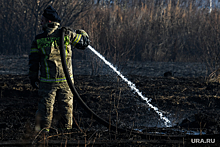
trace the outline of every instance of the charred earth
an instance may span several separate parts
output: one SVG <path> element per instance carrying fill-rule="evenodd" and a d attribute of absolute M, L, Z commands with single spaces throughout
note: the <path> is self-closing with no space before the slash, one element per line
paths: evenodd
<path fill-rule="evenodd" d="M 134 146 L 144 145 L 153 146 L 184 146 L 187 141 L 187 136 L 192 135 L 197 135 L 202 136 L 210 135 L 216 139 L 215 144 L 207 144 L 211 146 L 216 145 L 220 128 L 220 95 L 219 91 L 220 83 L 208 83 L 205 78 L 201 77 L 197 78 L 177 77 L 158 77 L 136 76 L 128 76 L 129 80 L 136 84 L 136 87 L 147 97 L 152 100 L 150 103 L 158 108 L 172 123 L 172 127 L 167 128 L 157 114 L 136 94 L 119 78 L 108 75 L 100 76 L 74 76 L 76 88 L 79 93 L 88 106 L 101 117 L 110 123 L 120 128 L 129 128 L 146 135 L 147 137 L 140 136 L 132 133 L 133 132 L 122 133 L 103 126 L 92 118 L 92 116 L 88 116 L 78 103 L 77 101 L 74 101 L 74 128 L 69 132 L 56 132 L 57 112 L 57 103 L 55 106 L 52 130 L 54 130 L 47 139 L 47 144 L 53 144 L 53 146 L 60 146 L 60 144 L 70 144 L 78 146 L 92 145 L 95 146 L 125 146 L 129 145 Z M 1 75 L 0 79 L 0 127 L 1 131 L 0 138 L 3 146 L 29 146 L 30 144 L 45 143 L 40 135 L 34 131 L 35 121 L 35 113 L 37 109 L 37 104 L 39 99 L 37 94 L 37 90 L 32 88 L 29 82 L 28 76 L 24 75 Z M 195 145 L 191 143 L 189 146 Z M 149 134 L 152 135 L 149 139 Z"/>

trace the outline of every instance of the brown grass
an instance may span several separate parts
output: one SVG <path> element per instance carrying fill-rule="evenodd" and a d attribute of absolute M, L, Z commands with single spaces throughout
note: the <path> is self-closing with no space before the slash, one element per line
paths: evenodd
<path fill-rule="evenodd" d="M 208 67 L 217 69 L 219 64 L 219 54 L 220 50 L 218 48 L 220 43 L 219 36 L 219 24 L 220 18 L 218 9 L 214 9 L 210 14 L 208 9 L 198 9 L 191 1 L 188 6 L 182 5 L 181 0 L 177 1 L 170 1 L 166 4 L 158 3 L 156 6 L 151 0 L 141 4 L 140 1 L 134 1 L 130 3 L 123 1 L 120 3 L 98 5 L 91 2 L 73 3 L 61 3 L 57 0 L 55 0 L 52 5 L 57 9 L 63 21 L 62 24 L 77 29 L 81 28 L 87 31 L 90 37 L 91 45 L 112 62 L 122 62 L 130 60 L 143 61 L 160 61 L 165 62 L 169 61 L 180 62 L 206 62 Z M 39 32 L 39 20 L 41 13 L 47 4 L 51 4 L 49 0 L 39 4 L 29 4 L 28 10 L 25 3 L 14 2 L 14 6 L 5 0 L 2 3 L 2 12 L 0 13 L 1 25 L 1 32 L 3 32 L 0 38 L 0 42 L 2 46 L 0 53 L 5 54 L 24 54 L 29 52 L 29 48 L 36 31 Z M 82 52 L 76 52 L 77 57 L 81 57 L 86 58 Z"/>
<path fill-rule="evenodd" d="M 78 19 L 81 22 L 79 27 L 82 27 L 89 32 L 92 46 L 113 62 L 117 62 L 130 60 L 147 61 L 162 61 L 193 62 L 202 61 L 207 63 L 209 67 L 214 67 L 218 65 L 219 58 L 218 57 L 219 52 L 218 48 L 219 40 L 219 26 L 218 28 L 219 20 L 219 10 L 215 9 L 210 14 L 208 10 L 196 9 L 192 2 L 188 7 L 184 7 L 180 6 L 179 1 L 175 4 L 170 2 L 166 7 L 163 5 L 155 6 L 151 3 L 133 6 L 131 7 L 122 7 L 118 5 L 102 7 L 104 6 L 95 6 L 86 17 Z"/>

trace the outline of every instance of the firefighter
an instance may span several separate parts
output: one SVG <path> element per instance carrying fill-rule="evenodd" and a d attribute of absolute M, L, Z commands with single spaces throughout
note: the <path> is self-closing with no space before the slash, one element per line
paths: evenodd
<path fill-rule="evenodd" d="M 30 52 L 29 57 L 29 77 L 31 84 L 34 88 L 38 88 L 37 84 L 35 83 L 39 83 L 39 87 L 38 93 L 40 99 L 38 105 L 38 109 L 36 113 L 36 121 L 35 130 L 38 131 L 44 129 L 44 131 L 49 132 L 51 125 L 55 100 L 55 96 L 56 97 L 58 104 L 60 119 L 58 127 L 64 129 L 71 129 L 72 127 L 73 96 L 73 95 L 67 83 L 62 66 L 60 54 L 60 45 L 61 31 L 60 24 L 61 20 L 57 12 L 52 6 L 48 6 L 44 11 L 41 17 L 41 23 L 43 32 L 35 36 L 35 38 L 32 43 Z M 65 32 L 64 42 L 66 65 L 67 63 L 68 70 L 73 82 L 72 63 L 72 51 L 71 47 L 74 47 L 78 49 L 85 49 L 89 44 L 89 38 L 87 33 L 83 30 L 72 30 L 66 27 Z"/>

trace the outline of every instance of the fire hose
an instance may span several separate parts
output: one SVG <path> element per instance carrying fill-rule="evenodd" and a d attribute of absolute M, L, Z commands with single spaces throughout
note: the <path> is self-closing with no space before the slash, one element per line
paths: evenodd
<path fill-rule="evenodd" d="M 61 60 L 65 76 L 69 87 L 71 91 L 75 97 L 76 99 L 82 107 L 87 113 L 88 114 L 97 121 L 101 124 L 110 129 L 111 130 L 117 131 L 122 133 L 126 133 L 127 132 L 132 133 L 136 135 L 139 135 L 144 138 L 152 137 L 157 138 L 159 137 L 160 139 L 165 138 L 167 139 L 168 136 L 161 136 L 153 135 L 148 133 L 144 133 L 138 132 L 132 129 L 127 128 L 125 129 L 119 128 L 109 123 L 105 120 L 99 116 L 92 110 L 91 110 L 83 100 L 77 91 L 70 77 L 67 66 L 65 58 L 64 40 L 65 31 L 63 30 L 66 28 L 62 28 L 61 31 L 61 43 L 60 41 L 61 47 L 60 53 L 61 57 Z"/>

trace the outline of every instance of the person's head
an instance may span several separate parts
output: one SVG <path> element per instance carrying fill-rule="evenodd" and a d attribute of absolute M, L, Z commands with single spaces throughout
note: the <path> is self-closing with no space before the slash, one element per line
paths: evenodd
<path fill-rule="evenodd" d="M 61 20 L 58 14 L 54 8 L 50 5 L 44 10 L 44 14 L 43 12 L 41 19 L 41 24 L 42 26 L 46 24 L 47 23 L 53 22 L 57 22 L 60 23 L 61 21 Z"/>
<path fill-rule="evenodd" d="M 42 15 L 41 18 L 41 24 L 43 27 L 46 23 L 50 23 L 51 21 L 47 19 L 47 18 Z"/>

